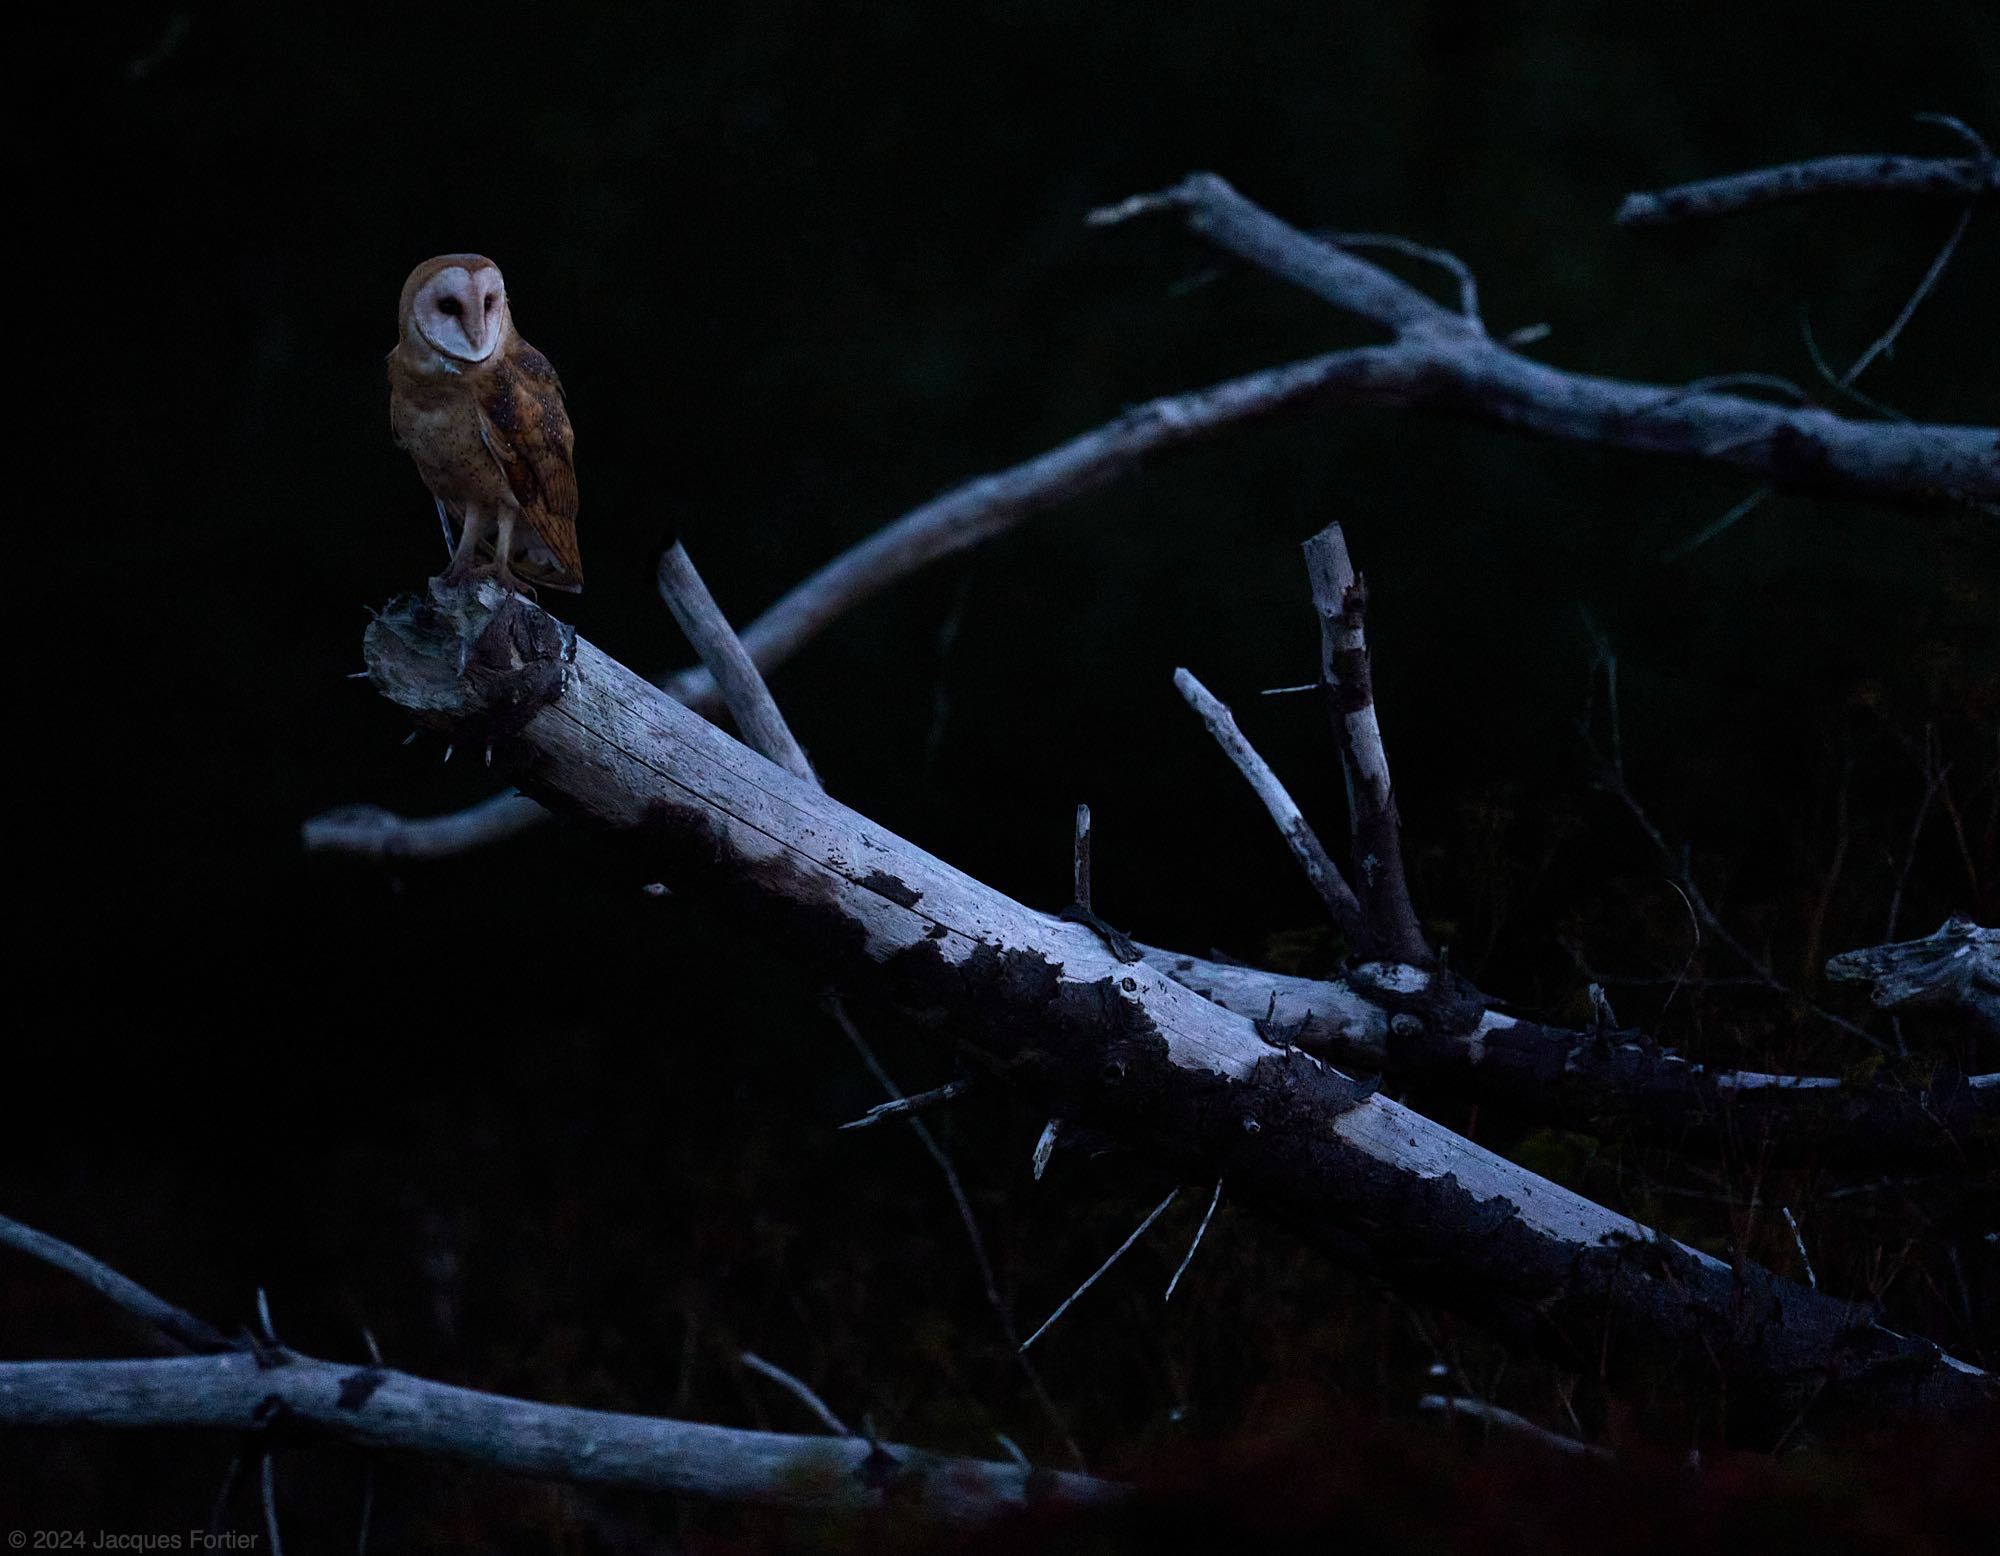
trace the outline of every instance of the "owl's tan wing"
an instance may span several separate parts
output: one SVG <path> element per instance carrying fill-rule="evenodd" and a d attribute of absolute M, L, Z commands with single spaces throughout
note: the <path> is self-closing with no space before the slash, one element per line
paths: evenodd
<path fill-rule="evenodd" d="M 523 515 L 562 576 L 536 580 L 577 588 L 583 581 L 575 527 L 579 504 L 573 457 L 573 435 L 559 378 L 549 361 L 525 342 L 518 342 L 505 360 L 486 380 L 479 393 L 480 437 L 501 467 Z"/>

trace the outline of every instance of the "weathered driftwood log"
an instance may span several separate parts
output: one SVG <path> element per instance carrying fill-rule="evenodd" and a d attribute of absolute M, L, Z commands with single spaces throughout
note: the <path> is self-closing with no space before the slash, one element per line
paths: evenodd
<path fill-rule="evenodd" d="M 938 1030 L 1055 1115 L 1109 1133 L 1203 1185 L 1226 1175 L 1233 1196 L 1413 1294 L 1442 1301 L 1592 1370 L 1699 1357 L 1728 1391 L 1734 1429 L 1749 1437 L 1777 1435 L 1801 1413 L 1946 1414 L 1994 1406 L 1995 1379 L 1879 1324 L 1871 1310 L 1684 1247 L 1452 1134 L 1194 992 L 1149 963 L 1125 964 L 1089 929 L 1025 907 L 937 860 L 754 753 L 585 642 L 525 627 L 519 600 L 499 604 L 487 594 L 398 601 L 369 630 L 364 652 L 378 686 L 447 739 L 494 739 L 496 761 L 537 800 L 621 830 L 675 888 L 731 912 L 766 945 Z M 520 655 L 514 681 L 494 682 L 484 668 Z"/>

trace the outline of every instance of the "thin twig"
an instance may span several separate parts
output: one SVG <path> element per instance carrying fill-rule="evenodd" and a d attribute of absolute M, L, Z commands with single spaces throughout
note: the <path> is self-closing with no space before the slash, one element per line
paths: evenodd
<path fill-rule="evenodd" d="M 1175 684 L 1186 702 L 1201 718 L 1225 754 L 1264 805 L 1310 883 L 1352 946 L 1367 944 L 1367 927 L 1360 903 L 1284 786 L 1241 732 L 1231 712 L 1186 668 L 1175 670 Z"/>
<path fill-rule="evenodd" d="M 1902 309 L 1883 334 L 1861 354 L 1843 377 L 1843 384 L 1848 387 L 1880 356 L 1888 352 L 1918 307 L 1934 288 L 1957 249 L 1971 221 L 1977 201 L 1968 201 L 1951 233 Z"/>
<path fill-rule="evenodd" d="M 1475 1397 L 1435 1395 L 1421 1397 L 1417 1406 L 1423 1412 L 1470 1418 L 1515 1432 L 1567 1455 L 1610 1461 L 1614 1456 L 1609 1449 L 1586 1443 L 1544 1427 L 1512 1411 Z"/>
<path fill-rule="evenodd" d="M 1092 911 L 1092 820 L 1089 805 L 1079 802 L 1075 808 L 1073 843 L 1073 905 L 1087 912 Z"/>
<path fill-rule="evenodd" d="M 1780 1207 L 1782 1216 L 1792 1234 L 1810 1288 L 1818 1291 L 1818 1282 L 1797 1221 L 1790 1207 L 1786 1205 Z"/>
<path fill-rule="evenodd" d="M 1668 548 L 1660 554 L 1660 561 L 1667 563 L 1680 561 L 1728 530 L 1759 507 L 1775 493 L 1775 487 L 1765 485 L 1755 489 L 1689 538 Z"/>
<path fill-rule="evenodd" d="M 1170 1281 L 1163 1300 L 1170 1301 L 1182 1277 L 1190 1265 L 1204 1237 L 1218 1205 L 1224 1181 L 1218 1178 L 1210 1203 L 1198 1227 L 1195 1235 L 1184 1257 Z"/>
<path fill-rule="evenodd" d="M 277 1509 L 275 1476 L 274 1453 L 267 1447 L 260 1456 L 260 1471 L 261 1493 L 268 1548 L 273 1556 L 282 1556 L 283 1550 Z"/>
<path fill-rule="evenodd" d="M 1459 283 L 1460 295 L 1459 312 L 1484 333 L 1485 326 L 1481 316 L 1476 278 L 1468 265 L 1456 255 L 1444 249 L 1428 246 L 1394 234 L 1373 233 L 1319 232 L 1314 235 L 1345 249 L 1376 247 L 1426 261 L 1450 272 Z"/>
<path fill-rule="evenodd" d="M 839 1130 L 848 1131 L 872 1127 L 891 1118 L 903 1117 L 944 1105 L 973 1089 L 974 1083 L 970 1077 L 962 1077 L 926 1091 L 895 1098 L 873 1106 L 861 1117 L 840 1125 Z"/>
<path fill-rule="evenodd" d="M 741 1364 L 783 1386 L 798 1399 L 836 1436 L 853 1437 L 853 1431 L 830 1409 L 816 1392 L 794 1375 L 752 1352 L 746 1351 L 739 1354 Z"/>
<path fill-rule="evenodd" d="M 1886 420 L 1908 424 L 1909 419 L 1905 414 L 1854 387 L 1844 374 L 1835 373 L 1820 346 L 1812 328 L 1807 306 L 1802 302 L 1799 309 L 1801 338 L 1816 372 L 1823 381 L 1845 398 Z"/>
<path fill-rule="evenodd" d="M 1055 1309 L 1037 1330 L 1019 1345 L 1023 1353 L 1052 1327 L 1069 1308 L 1128 1251 L 1173 1202 L 1180 1190 L 1174 1189 L 1164 1198 L 1113 1253 L 1067 1298 Z"/>

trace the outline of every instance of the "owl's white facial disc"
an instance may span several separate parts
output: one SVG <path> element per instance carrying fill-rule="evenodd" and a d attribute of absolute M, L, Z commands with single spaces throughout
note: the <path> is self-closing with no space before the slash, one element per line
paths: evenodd
<path fill-rule="evenodd" d="M 439 270 L 418 292 L 412 306 L 412 324 L 422 339 L 443 356 L 463 362 L 482 362 L 496 350 L 504 333 L 505 301 L 504 282 L 498 268 L 489 266 L 473 273 L 458 265 Z"/>

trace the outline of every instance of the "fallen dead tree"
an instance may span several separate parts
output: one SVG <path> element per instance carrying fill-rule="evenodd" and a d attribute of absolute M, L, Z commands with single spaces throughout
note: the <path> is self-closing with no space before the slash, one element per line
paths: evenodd
<path fill-rule="evenodd" d="M 964 1057 L 1058 1116 L 1137 1146 L 1186 1182 L 1228 1181 L 1230 1195 L 1415 1296 L 1439 1300 L 1553 1356 L 1679 1361 L 1712 1369 L 1729 1395 L 1734 1429 L 1749 1438 L 1774 1436 L 1810 1405 L 1818 1416 L 1948 1415 L 1994 1404 L 1995 1381 L 1927 1343 L 1883 1329 L 1868 1309 L 1676 1244 L 1455 1135 L 1177 982 L 1150 962 L 1129 963 L 1093 929 L 1028 909 L 905 842 L 734 740 L 523 601 L 447 594 L 401 601 L 370 626 L 366 654 L 376 685 L 426 727 L 461 744 L 492 743 L 495 761 L 542 802 L 617 830 L 674 888 L 735 919 L 763 945 L 946 1035 Z M 1510 1024 L 1487 1013 L 1482 1036 Z"/>

